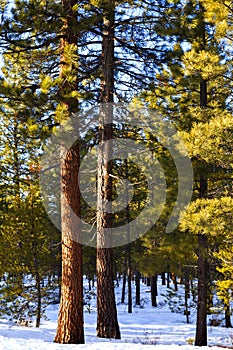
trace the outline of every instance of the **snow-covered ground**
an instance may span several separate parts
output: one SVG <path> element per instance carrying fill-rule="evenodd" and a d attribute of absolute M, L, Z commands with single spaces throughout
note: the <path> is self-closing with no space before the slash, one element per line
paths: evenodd
<path fill-rule="evenodd" d="M 48 307 L 46 312 L 47 320 L 42 320 L 41 328 L 19 326 L 4 319 L 0 319 L 0 350 L 69 350 L 79 349 L 98 350 L 123 350 L 121 349 L 143 350 L 151 349 L 151 346 L 156 346 L 156 350 L 182 350 L 205 349 L 208 347 L 195 347 L 192 343 L 195 336 L 195 309 L 191 314 L 191 324 L 186 324 L 186 320 L 184 315 L 180 313 L 171 313 L 168 305 L 164 304 L 164 298 L 161 294 L 166 292 L 166 287 L 159 286 L 160 294 L 158 298 L 159 303 L 159 307 L 153 309 L 150 305 L 150 299 L 149 288 L 142 284 L 141 287 L 141 297 L 143 300 L 143 308 L 134 307 L 132 315 L 127 313 L 127 305 L 118 304 L 118 316 L 121 332 L 122 340 L 107 340 L 96 338 L 96 319 L 95 296 L 92 300 L 91 307 L 87 307 L 85 313 L 85 345 L 61 345 L 53 342 L 56 331 L 58 310 L 58 306 L 52 305 Z M 233 347 L 233 329 L 221 327 L 212 327 L 208 326 L 208 344 L 212 350 L 218 350 L 224 346 Z M 116 291 L 117 300 L 120 300 L 121 286 Z"/>

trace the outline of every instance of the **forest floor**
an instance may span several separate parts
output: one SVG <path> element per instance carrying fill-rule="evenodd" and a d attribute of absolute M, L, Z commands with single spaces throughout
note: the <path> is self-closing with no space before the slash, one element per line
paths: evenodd
<path fill-rule="evenodd" d="M 105 340 L 96 337 L 96 301 L 95 292 L 85 294 L 91 296 L 90 302 L 85 306 L 85 345 L 61 345 L 53 342 L 56 331 L 58 311 L 58 305 L 49 305 L 46 310 L 47 320 L 42 320 L 40 328 L 35 328 L 33 324 L 30 327 L 20 326 L 6 319 L 0 319 L 0 350 L 72 350 L 76 349 L 101 350 L 132 350 L 142 350 L 151 349 L 151 346 L 155 346 L 157 350 L 181 350 L 206 349 L 217 350 L 228 347 L 233 349 L 233 329 L 220 326 L 214 327 L 208 325 L 208 347 L 194 347 L 196 311 L 195 307 L 191 308 L 190 320 L 190 324 L 186 324 L 186 316 L 182 313 L 171 312 L 165 294 L 171 292 L 164 286 L 159 285 L 158 307 L 154 308 L 150 306 L 150 297 L 149 288 L 141 283 L 141 307 L 133 307 L 132 315 L 127 313 L 127 304 L 120 304 L 121 294 L 121 284 L 116 290 L 116 295 L 119 321 L 122 339 L 120 340 L 109 339 Z M 173 307 L 179 305 L 179 298 L 173 298 Z M 183 296 L 183 287 L 179 286 L 178 296 Z M 133 284 L 133 293 L 135 292 Z"/>

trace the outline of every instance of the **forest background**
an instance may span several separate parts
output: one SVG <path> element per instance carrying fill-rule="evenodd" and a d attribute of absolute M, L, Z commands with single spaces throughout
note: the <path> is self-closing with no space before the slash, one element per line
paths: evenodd
<path fill-rule="evenodd" d="M 156 307 L 156 275 L 166 273 L 175 279 L 180 278 L 187 287 L 187 298 L 193 281 L 198 281 L 197 326 L 195 344 L 201 346 L 207 344 L 206 321 L 215 293 L 219 296 L 225 311 L 226 326 L 230 326 L 230 303 L 232 296 L 232 216 L 233 212 L 232 185 L 232 147 L 233 143 L 232 94 L 232 41 L 233 7 L 231 1 L 164 1 L 143 0 L 121 1 L 88 0 L 77 2 L 73 0 L 53 1 L 26 0 L 8 1 L 0 0 L 1 21 L 0 38 L 3 60 L 0 83 L 0 137 L 0 237 L 1 313 L 17 317 L 36 315 L 38 328 L 44 308 L 54 294 L 50 292 L 61 285 L 57 300 L 61 300 L 56 343 L 84 343 L 82 275 L 87 275 L 90 281 L 97 279 L 98 301 L 97 337 L 120 338 L 115 304 L 113 279 L 123 276 L 130 286 L 132 279 L 148 278 L 151 284 L 152 302 Z M 113 103 L 127 103 L 136 108 L 149 108 L 174 126 L 189 152 L 194 174 L 192 199 L 177 228 L 171 233 L 165 232 L 178 192 L 178 179 L 176 165 L 172 156 L 156 135 L 132 126 L 109 123 L 93 128 L 72 147 L 61 161 L 62 184 L 66 200 L 61 199 L 61 218 L 62 234 L 50 220 L 42 201 L 39 181 L 41 157 L 50 137 L 74 114 L 80 115 L 89 108 L 100 103 L 107 105 Z M 105 231 L 109 226 L 131 221 L 143 210 L 148 196 L 147 175 L 144 168 L 133 160 L 98 164 L 97 187 L 97 201 L 100 206 L 104 199 L 115 199 L 117 181 L 127 177 L 134 185 L 134 194 L 126 209 L 115 215 L 101 215 L 85 203 L 77 186 L 78 170 L 83 158 L 95 146 L 113 137 L 126 137 L 146 146 L 161 165 L 166 181 L 166 202 L 158 219 L 147 233 L 135 241 L 122 247 L 108 248 L 83 246 L 69 237 L 76 228 L 71 219 L 70 206 L 77 215 L 96 225 L 97 239 L 106 240 Z M 129 313 L 132 306 L 129 286 Z M 106 156 L 106 148 L 100 158 Z M 136 302 L 140 303 L 140 294 Z M 153 211 L 148 217 L 153 218 Z"/>

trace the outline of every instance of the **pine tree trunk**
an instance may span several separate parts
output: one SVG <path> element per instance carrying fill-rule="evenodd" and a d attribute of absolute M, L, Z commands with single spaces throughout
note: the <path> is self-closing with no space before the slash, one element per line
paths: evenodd
<path fill-rule="evenodd" d="M 231 319 L 231 315 L 229 302 L 226 306 L 225 304 L 225 327 L 228 328 L 232 328 Z"/>
<path fill-rule="evenodd" d="M 58 343 L 67 344 L 84 344 L 83 296 L 83 281 L 82 258 L 81 234 L 81 227 L 80 223 L 81 211 L 80 192 L 78 182 L 78 176 L 80 164 L 80 156 L 79 143 L 77 140 L 69 150 L 61 149 L 61 217 L 62 239 L 62 269 L 60 306 L 57 331 L 54 342 Z M 62 8 L 64 12 L 62 36 L 60 47 L 61 54 L 60 57 L 61 64 L 60 75 L 63 81 L 62 87 L 60 92 L 61 98 L 61 102 L 66 113 L 66 117 L 69 118 L 71 114 L 78 111 L 77 101 L 68 96 L 71 92 L 77 90 L 77 70 L 66 61 L 66 57 L 64 53 L 68 46 L 77 44 L 77 32 L 78 28 L 77 21 L 77 14 L 72 7 L 78 2 L 75 0 L 62 0 Z M 66 72 L 69 66 L 70 71 L 69 74 L 73 76 L 73 81 L 67 79 Z"/>
<path fill-rule="evenodd" d="M 128 278 L 128 313 L 132 313 L 132 284 L 131 277 L 132 273 L 131 268 L 131 257 L 130 246 L 129 244 L 127 248 L 128 252 L 128 272 L 127 270 Z"/>
<path fill-rule="evenodd" d="M 126 266 L 127 260 L 126 251 L 125 249 L 124 260 L 124 268 L 123 277 L 122 288 L 121 303 L 123 304 L 125 301 L 125 297 L 126 281 Z"/>
<path fill-rule="evenodd" d="M 207 346 L 207 237 L 203 234 L 199 234 L 198 237 L 198 291 L 197 314 L 196 332 L 195 341 L 195 346 Z M 204 17 L 204 9 L 202 5 L 200 5 L 200 23 L 199 27 L 200 33 L 200 50 L 206 50 L 206 33 Z M 204 109 L 207 107 L 207 82 L 200 76 L 200 107 Z M 208 181 L 206 177 L 201 174 L 199 184 L 199 197 L 202 198 L 206 196 L 208 187 Z"/>
<path fill-rule="evenodd" d="M 188 300 L 190 297 L 190 293 L 189 280 L 187 271 L 185 271 L 185 309 L 186 323 L 189 324 L 189 312 L 190 314 L 188 307 Z"/>
<path fill-rule="evenodd" d="M 39 328 L 41 319 L 41 309 L 42 305 L 41 300 L 42 297 L 41 292 L 41 282 L 39 273 L 38 268 L 35 273 L 36 278 L 36 290 L 37 300 L 36 317 L 36 327 Z"/>
<path fill-rule="evenodd" d="M 108 248 L 98 248 L 97 255 L 97 307 L 98 311 L 97 318 L 97 336 L 103 338 L 109 338 L 120 339 L 120 334 L 117 317 L 117 313 L 115 300 L 114 289 L 113 276 L 111 266 L 112 268 L 112 250 Z"/>
<path fill-rule="evenodd" d="M 196 298 L 195 287 L 193 281 L 193 279 L 191 279 L 190 285 L 191 283 L 191 288 L 192 298 L 193 302 L 196 302 Z"/>
<path fill-rule="evenodd" d="M 14 190 L 15 200 L 18 205 L 21 205 L 19 204 L 20 200 L 20 172 L 19 167 L 20 169 L 19 155 L 19 151 L 18 153 L 19 147 L 19 140 L 18 133 L 19 123 L 18 116 L 19 115 L 15 114 L 13 126 L 13 145 L 12 149 L 13 153 L 13 167 L 14 181 L 13 179 L 14 185 Z"/>
<path fill-rule="evenodd" d="M 129 197 L 129 193 L 128 184 L 126 181 L 125 197 L 126 196 L 125 201 L 126 199 L 126 216 L 128 225 L 127 226 L 127 241 L 128 243 L 126 247 L 127 257 L 127 265 L 128 285 L 128 313 L 132 313 L 132 280 L 131 282 L 132 276 L 131 256 L 130 233 L 130 224 L 129 226 L 130 219 L 129 204 L 128 206 Z M 125 168 L 125 175 L 127 179 L 128 177 L 128 163 L 127 159 L 124 160 Z"/>
<path fill-rule="evenodd" d="M 120 279 L 120 277 L 117 271 L 117 265 L 115 260 L 115 273 L 116 287 L 118 288 L 120 284 L 119 285 Z"/>
<path fill-rule="evenodd" d="M 63 193 L 61 203 L 62 241 L 62 271 L 61 294 L 57 333 L 55 338 L 55 342 L 65 344 L 84 344 L 83 311 L 83 282 L 82 259 L 82 246 L 79 242 L 81 238 L 77 236 L 81 234 L 79 220 L 81 212 L 80 207 L 80 196 L 78 184 L 79 156 L 79 146 L 77 143 L 68 151 L 62 164 L 62 179 Z"/>
<path fill-rule="evenodd" d="M 35 275 L 36 297 L 37 301 L 36 314 L 36 328 L 39 328 L 41 320 L 42 299 L 41 290 L 41 281 L 39 269 L 39 264 L 37 251 L 38 247 L 36 240 L 33 240 L 31 248 L 33 253 L 34 271 Z M 31 204 L 31 232 L 32 238 L 35 234 L 35 230 L 34 203 L 33 199 L 32 197 Z"/>
<path fill-rule="evenodd" d="M 136 293 L 136 305 L 140 306 L 140 275 L 139 271 L 136 271 L 135 277 Z"/>
<path fill-rule="evenodd" d="M 172 278 L 172 279 L 174 286 L 174 290 L 177 291 L 178 291 L 178 287 L 177 278 L 175 274 L 173 272 L 172 275 L 171 274 Z"/>
<path fill-rule="evenodd" d="M 166 285 L 166 278 L 165 273 L 164 271 L 161 275 L 162 283 L 162 285 Z"/>
<path fill-rule="evenodd" d="M 167 288 L 170 288 L 170 274 L 171 273 L 167 272 Z"/>
<path fill-rule="evenodd" d="M 197 314 L 197 320 L 196 329 L 195 346 L 207 346 L 207 279 L 206 260 L 206 256 L 207 238 L 204 234 L 199 234 L 198 237 L 199 254 L 198 255 L 198 291 Z"/>
<path fill-rule="evenodd" d="M 92 287 L 91 289 L 91 277 L 89 275 L 88 280 L 89 291 L 91 291 Z"/>
<path fill-rule="evenodd" d="M 117 318 L 117 314 L 114 290 L 113 275 L 113 260 L 111 234 L 111 208 L 110 208 L 112 196 L 112 179 L 110 175 L 112 168 L 112 162 L 107 160 L 111 158 L 111 146 L 105 141 L 113 139 L 112 128 L 112 106 L 110 105 L 113 101 L 114 83 L 114 34 L 115 12 L 115 2 L 111 0 L 103 4 L 103 30 L 102 53 L 102 74 L 100 100 L 103 104 L 100 108 L 99 129 L 98 166 L 97 205 L 97 336 L 103 338 L 111 338 L 120 339 L 120 332 Z"/>
<path fill-rule="evenodd" d="M 157 297 L 156 299 L 157 293 L 157 275 L 155 275 L 150 278 L 151 282 L 151 303 L 152 307 L 157 307 Z"/>

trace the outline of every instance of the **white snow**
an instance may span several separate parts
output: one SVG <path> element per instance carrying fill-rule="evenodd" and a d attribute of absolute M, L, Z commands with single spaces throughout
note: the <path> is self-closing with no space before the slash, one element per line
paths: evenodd
<path fill-rule="evenodd" d="M 51 305 L 47 308 L 46 313 L 48 320 L 42 320 L 40 328 L 19 326 L 12 323 L 5 319 L 0 319 L 0 350 L 59 350 L 66 349 L 72 350 L 76 349 L 101 350 L 148 350 L 155 346 L 157 350 L 181 350 L 206 349 L 219 350 L 224 346 L 232 347 L 233 343 L 233 329 L 221 327 L 212 327 L 208 326 L 208 347 L 197 347 L 187 342 L 195 339 L 195 309 L 191 314 L 191 324 L 186 324 L 186 320 L 184 315 L 179 313 L 171 313 L 169 307 L 163 303 L 165 297 L 160 294 L 165 293 L 167 287 L 159 286 L 160 295 L 157 300 L 161 302 L 161 306 L 153 309 L 150 305 L 150 295 L 146 286 L 141 284 L 141 298 L 143 298 L 144 308 L 133 307 L 133 314 L 128 314 L 126 304 L 118 304 L 118 317 L 121 333 L 122 340 L 106 339 L 100 339 L 96 337 L 96 312 L 95 299 L 92 300 L 91 309 L 90 313 L 85 310 L 85 345 L 64 345 L 53 343 L 56 331 L 58 310 L 58 306 Z M 116 288 L 116 298 L 120 301 L 121 291 L 121 287 Z M 179 287 L 182 292 L 182 286 Z"/>

